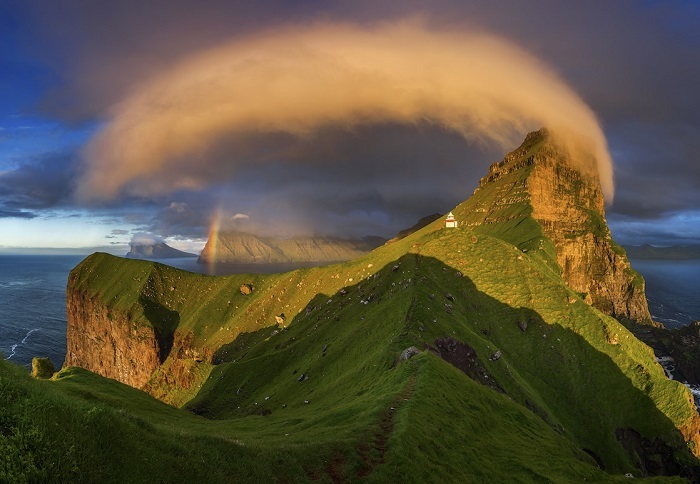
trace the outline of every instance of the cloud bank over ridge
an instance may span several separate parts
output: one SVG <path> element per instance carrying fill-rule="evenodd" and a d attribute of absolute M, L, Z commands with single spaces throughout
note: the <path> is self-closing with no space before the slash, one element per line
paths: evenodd
<path fill-rule="evenodd" d="M 513 149 L 527 131 L 547 125 L 556 134 L 592 143 L 598 164 L 597 169 L 608 202 L 614 194 L 612 164 L 605 138 L 595 115 L 578 96 L 553 70 L 511 42 L 482 32 L 430 30 L 417 21 L 399 21 L 365 29 L 351 24 L 326 23 L 280 28 L 240 38 L 213 49 L 197 52 L 131 89 L 124 99 L 112 107 L 107 124 L 89 143 L 84 152 L 85 172 L 78 182 L 78 196 L 84 200 L 109 200 L 125 194 L 147 197 L 182 190 L 198 190 L 236 176 L 245 167 L 266 162 L 264 158 L 251 157 L 247 140 L 268 136 L 312 141 L 325 127 L 350 131 L 360 126 L 389 123 L 415 125 L 427 123 L 458 134 L 471 141 Z"/>

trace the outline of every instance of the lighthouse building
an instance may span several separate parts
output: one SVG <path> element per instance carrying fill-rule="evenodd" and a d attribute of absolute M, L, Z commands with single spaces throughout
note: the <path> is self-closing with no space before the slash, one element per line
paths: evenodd
<path fill-rule="evenodd" d="M 447 217 L 445 221 L 445 227 L 450 228 L 455 228 L 459 225 L 455 218 L 452 212 L 450 212 Z"/>

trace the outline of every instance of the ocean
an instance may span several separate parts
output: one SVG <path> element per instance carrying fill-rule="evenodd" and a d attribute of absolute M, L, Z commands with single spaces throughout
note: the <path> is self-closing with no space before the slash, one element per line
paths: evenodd
<path fill-rule="evenodd" d="M 65 288 L 70 270 L 82 260 L 83 256 L 0 255 L 0 351 L 6 359 L 30 369 L 33 356 L 48 356 L 58 370 L 63 364 L 66 350 Z M 654 319 L 663 323 L 668 327 L 679 327 L 700 319 L 700 299 L 697 292 L 700 287 L 700 260 L 688 261 L 631 260 L 632 266 L 644 276 L 647 282 L 647 296 L 651 313 Z M 297 268 L 299 264 L 257 265 L 228 265 L 211 268 L 197 263 L 195 258 L 168 260 L 168 264 L 193 272 L 223 274 L 239 272 L 280 272 Z"/>
<path fill-rule="evenodd" d="M 662 323 L 669 328 L 676 328 L 687 325 L 694 321 L 700 321 L 700 260 L 684 260 L 676 261 L 631 259 L 630 262 L 633 268 L 642 274 L 646 281 L 646 293 L 650 312 L 654 320 Z"/>
<path fill-rule="evenodd" d="M 82 260 L 83 256 L 62 256 L 0 255 L 0 351 L 6 359 L 30 369 L 32 356 L 48 356 L 57 369 L 62 366 L 66 351 L 66 331 L 65 290 L 70 270 Z"/>

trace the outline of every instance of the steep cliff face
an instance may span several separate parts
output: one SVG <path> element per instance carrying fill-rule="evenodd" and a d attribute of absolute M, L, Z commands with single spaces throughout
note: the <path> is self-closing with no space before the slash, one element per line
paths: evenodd
<path fill-rule="evenodd" d="M 604 202 L 599 183 L 595 176 L 571 167 L 570 155 L 564 150 L 557 147 L 545 132 L 538 132 L 533 136 L 543 138 L 545 142 L 534 157 L 535 165 L 527 186 L 533 208 L 533 216 L 542 226 L 546 235 L 554 242 L 558 261 L 563 271 L 562 276 L 571 288 L 578 292 L 585 293 L 593 305 L 607 314 L 640 322 L 651 321 L 644 292 L 644 281 L 631 267 L 624 250 L 613 241 L 605 220 Z"/>
<path fill-rule="evenodd" d="M 572 155 L 556 143 L 549 132 L 544 129 L 529 134 L 521 146 L 509 154 L 500 162 L 492 165 L 487 176 L 482 179 L 474 197 L 461 207 L 460 213 L 463 224 L 473 226 L 490 226 L 490 231 L 499 231 L 504 238 L 519 245 L 523 250 L 551 243 L 564 280 L 573 290 L 582 294 L 588 302 L 606 314 L 645 323 L 651 322 L 644 291 L 644 279 L 632 269 L 623 249 L 613 241 L 605 220 L 604 201 L 599 182 L 593 170 L 574 168 L 585 164 L 572 159 Z M 538 224 L 533 228 L 532 221 Z"/>
<path fill-rule="evenodd" d="M 179 402 L 197 380 L 205 377 L 211 355 L 208 350 L 195 343 L 195 336 L 180 319 L 184 307 L 193 312 L 203 311 L 197 302 L 201 302 L 204 282 L 211 279 L 204 276 L 191 274 L 194 288 L 181 286 L 181 272 L 168 267 L 143 261 L 126 260 L 102 254 L 92 254 L 70 273 L 66 294 L 67 324 L 67 351 L 65 366 L 79 366 L 101 375 L 146 391 L 169 403 Z M 180 304 L 179 298 L 189 298 Z"/>
<path fill-rule="evenodd" d="M 87 293 L 68 287 L 66 304 L 68 321 L 67 332 L 67 351 L 65 366 L 78 366 L 137 388 L 142 388 L 161 363 L 162 346 L 152 327 L 134 325 L 125 314 L 105 306 L 98 298 L 90 297 Z"/>
<path fill-rule="evenodd" d="M 296 237 L 285 239 L 280 239 L 269 237 L 262 237 L 251 234 L 238 232 L 220 232 L 210 237 L 197 262 L 204 263 L 214 262 L 225 263 L 276 263 L 299 262 L 335 262 L 355 259 L 374 249 L 378 244 L 362 240 L 349 240 L 327 237 Z"/>

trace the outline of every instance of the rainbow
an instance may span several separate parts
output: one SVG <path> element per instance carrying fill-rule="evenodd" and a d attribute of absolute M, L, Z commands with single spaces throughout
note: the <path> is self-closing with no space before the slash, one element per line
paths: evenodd
<path fill-rule="evenodd" d="M 207 265 L 207 270 L 208 274 L 214 274 L 214 270 L 215 268 L 219 242 L 218 238 L 222 219 L 222 209 L 217 208 L 212 218 L 209 231 L 209 238 L 207 244 L 209 248 L 209 255 Z"/>

